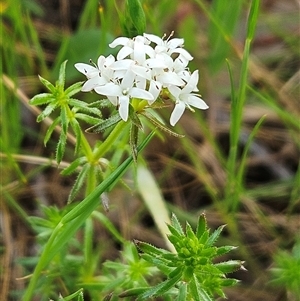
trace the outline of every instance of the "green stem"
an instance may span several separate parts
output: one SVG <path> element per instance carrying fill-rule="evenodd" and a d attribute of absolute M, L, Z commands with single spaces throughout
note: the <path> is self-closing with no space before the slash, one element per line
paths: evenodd
<path fill-rule="evenodd" d="M 110 149 L 113 144 L 117 139 L 121 132 L 125 130 L 125 129 L 128 124 L 123 121 L 120 121 L 115 127 L 109 135 L 105 140 L 94 152 L 93 156 L 94 162 L 98 161 L 101 157 L 103 157 L 106 152 Z"/>

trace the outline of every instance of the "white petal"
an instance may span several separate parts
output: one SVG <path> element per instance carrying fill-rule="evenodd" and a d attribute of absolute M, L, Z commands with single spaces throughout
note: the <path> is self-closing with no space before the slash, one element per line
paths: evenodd
<path fill-rule="evenodd" d="M 86 81 L 83 86 L 81 90 L 81 91 L 85 92 L 93 90 L 95 87 L 103 85 L 107 83 L 107 82 L 104 78 L 97 76 L 94 77 Z"/>
<path fill-rule="evenodd" d="M 189 80 L 186 85 L 182 90 L 183 93 L 189 93 L 193 91 L 197 90 L 197 86 L 199 77 L 198 70 L 195 70 L 191 75 Z"/>
<path fill-rule="evenodd" d="M 193 58 L 190 54 L 189 52 L 182 48 L 177 48 L 173 50 L 172 49 L 172 53 L 177 53 L 181 55 L 186 59 L 189 61 L 193 60 Z"/>
<path fill-rule="evenodd" d="M 171 39 L 171 40 L 167 42 L 168 48 L 173 49 L 177 48 L 178 47 L 182 47 L 184 43 L 184 39 L 180 38 L 175 38 Z"/>
<path fill-rule="evenodd" d="M 77 70 L 85 75 L 89 78 L 96 76 L 99 74 L 99 70 L 93 66 L 83 63 L 77 63 L 74 65 Z"/>
<path fill-rule="evenodd" d="M 99 86 L 95 87 L 95 90 L 98 94 L 110 96 L 118 96 L 122 95 L 122 88 L 120 86 L 113 83 L 108 83 L 108 84 L 101 86 Z"/>
<path fill-rule="evenodd" d="M 133 49 L 131 47 L 125 46 L 121 49 L 120 50 L 117 55 L 117 60 L 122 60 L 128 56 L 133 53 Z"/>
<path fill-rule="evenodd" d="M 127 121 L 128 117 L 129 103 L 129 97 L 123 95 L 119 97 L 119 113 L 121 117 L 124 121 Z"/>
<path fill-rule="evenodd" d="M 175 107 L 171 115 L 170 119 L 170 123 L 173 127 L 176 124 L 181 117 L 185 110 L 185 104 L 182 102 L 178 102 L 175 106 Z"/>
<path fill-rule="evenodd" d="M 207 109 L 209 108 L 207 104 L 197 95 L 190 94 L 189 96 L 188 103 L 190 105 L 199 109 Z"/>
<path fill-rule="evenodd" d="M 159 75 L 157 79 L 164 85 L 175 85 L 179 86 L 184 85 L 184 82 L 176 73 L 172 72 L 164 72 L 163 74 Z"/>
<path fill-rule="evenodd" d="M 113 41 L 113 42 L 109 44 L 109 47 L 114 48 L 117 46 L 122 45 L 123 45 L 123 46 L 127 44 L 130 39 L 126 37 L 119 37 L 117 38 Z"/>
<path fill-rule="evenodd" d="M 122 89 L 126 89 L 130 88 L 129 89 L 133 86 L 134 78 L 135 78 L 135 74 L 129 69 L 128 69 L 125 74 L 122 81 L 121 85 Z"/>
<path fill-rule="evenodd" d="M 145 53 L 144 44 L 143 42 L 144 38 L 140 36 L 137 36 L 134 42 L 134 60 L 138 62 L 139 64 L 143 64 L 143 63 L 145 60 Z"/>
<path fill-rule="evenodd" d="M 159 44 L 163 43 L 163 40 L 159 37 L 155 35 L 151 34 L 148 34 L 144 33 L 144 37 L 151 41 L 152 42 L 156 43 L 154 44 Z"/>
<path fill-rule="evenodd" d="M 127 70 L 132 63 L 133 65 L 134 61 L 131 59 L 122 59 L 122 60 L 114 62 L 110 67 L 112 68 L 110 69 L 117 70 Z"/>
<path fill-rule="evenodd" d="M 131 67 L 131 69 L 134 73 L 140 77 L 150 80 L 151 78 L 151 71 L 145 67 L 134 64 Z"/>
<path fill-rule="evenodd" d="M 154 99 L 149 101 L 148 102 L 150 106 L 155 100 L 156 100 L 159 95 L 162 88 L 162 84 L 160 82 L 154 81 L 152 80 L 150 83 L 149 92 L 153 95 Z"/>
<path fill-rule="evenodd" d="M 171 84 L 168 88 L 169 92 L 176 98 L 174 99 L 179 99 L 179 96 L 181 92 L 181 89 L 179 87 L 172 85 Z"/>
<path fill-rule="evenodd" d="M 146 65 L 150 67 L 151 68 L 163 68 L 161 69 L 167 68 L 167 66 L 163 60 L 158 59 L 154 58 L 150 58 L 145 61 Z"/>
<path fill-rule="evenodd" d="M 149 92 L 145 90 L 140 89 L 136 87 L 133 87 L 130 91 L 129 93 L 131 97 L 132 97 L 140 99 L 149 100 L 153 100 L 154 98 L 154 96 Z"/>

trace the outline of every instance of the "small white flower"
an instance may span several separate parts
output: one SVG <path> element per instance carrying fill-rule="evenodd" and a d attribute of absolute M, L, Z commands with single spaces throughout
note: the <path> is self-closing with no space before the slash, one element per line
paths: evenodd
<path fill-rule="evenodd" d="M 193 111 L 193 107 L 200 109 L 207 109 L 208 107 L 206 103 L 200 98 L 200 96 L 191 92 L 198 91 L 197 86 L 199 75 L 196 69 L 190 77 L 189 81 L 186 84 L 182 89 L 178 87 L 173 85 L 168 87 L 169 91 L 175 99 L 175 107 L 171 115 L 170 119 L 170 123 L 173 127 L 178 121 L 184 112 L 186 107 Z"/>
<path fill-rule="evenodd" d="M 129 69 L 126 73 L 121 82 L 118 84 L 111 82 L 106 84 L 102 86 L 98 86 L 94 89 L 98 94 L 105 95 L 114 103 L 116 99 L 119 107 L 119 113 L 121 117 L 126 122 L 128 118 L 129 107 L 129 103 L 131 98 L 135 98 L 149 100 L 153 100 L 153 95 L 149 92 L 139 88 L 135 87 L 134 84 L 135 74 Z M 112 96 L 113 102 L 111 99 Z"/>
<path fill-rule="evenodd" d="M 98 57 L 97 65 L 94 66 L 83 63 L 77 63 L 75 64 L 75 68 L 80 72 L 84 74 L 88 79 L 84 84 L 81 91 L 85 92 L 93 90 L 95 87 L 103 85 L 109 82 L 110 80 L 113 76 L 113 72 L 114 72 L 110 67 L 110 66 L 115 60 L 114 56 L 110 54 L 107 58 L 103 56 Z"/>

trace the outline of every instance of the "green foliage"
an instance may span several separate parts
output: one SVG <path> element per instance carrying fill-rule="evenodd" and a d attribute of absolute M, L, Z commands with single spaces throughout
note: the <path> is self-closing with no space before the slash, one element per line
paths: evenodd
<path fill-rule="evenodd" d="M 227 278 L 226 274 L 231 273 L 240 269 L 244 269 L 242 261 L 236 260 L 231 260 L 219 263 L 215 263 L 215 259 L 235 249 L 235 247 L 229 246 L 216 247 L 215 244 L 222 231 L 224 226 L 220 227 L 211 234 L 207 226 L 205 215 L 200 215 L 195 233 L 188 222 L 184 232 L 176 216 L 173 214 L 171 223 L 168 227 L 170 232 L 168 238 L 175 248 L 176 253 L 157 248 L 147 243 L 139 241 L 135 241 L 138 249 L 142 251 L 141 258 L 159 269 L 168 278 L 155 286 L 149 288 L 131 289 L 121 294 L 122 297 L 136 295 L 138 300 L 148 300 L 149 298 L 171 294 L 178 295 L 178 300 L 199 300 L 203 301 L 214 300 L 215 296 L 225 297 L 223 290 L 226 287 L 236 285 L 239 280 Z"/>
<path fill-rule="evenodd" d="M 121 25 L 123 29 L 125 36 L 129 37 L 133 37 L 144 33 L 146 28 L 146 20 L 144 11 L 140 0 L 126 0 L 125 5 L 125 13 L 123 17 L 122 15 Z"/>
<path fill-rule="evenodd" d="M 270 282 L 272 285 L 279 286 L 285 288 L 290 295 L 290 298 L 295 298 L 295 300 L 300 300 L 300 240 L 298 239 L 293 248 L 291 253 L 284 251 L 278 251 L 274 256 L 274 264 L 275 266 L 271 268 L 272 278 L 274 279 Z"/>

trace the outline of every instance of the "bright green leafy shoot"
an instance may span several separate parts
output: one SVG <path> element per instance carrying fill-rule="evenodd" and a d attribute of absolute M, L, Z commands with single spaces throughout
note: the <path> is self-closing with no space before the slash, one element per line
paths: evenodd
<path fill-rule="evenodd" d="M 242 261 L 236 260 L 231 260 L 223 262 L 215 263 L 215 259 L 235 249 L 233 246 L 225 246 L 217 247 L 214 245 L 225 226 L 221 226 L 211 234 L 207 226 L 205 215 L 203 213 L 199 218 L 196 231 L 195 232 L 187 222 L 184 231 L 175 215 L 172 216 L 171 225 L 168 225 L 170 233 L 168 237 L 170 241 L 176 249 L 176 253 L 172 253 L 163 249 L 157 248 L 145 242 L 136 241 L 137 248 L 142 251 L 142 259 L 157 267 L 168 279 L 150 288 L 130 289 L 120 295 L 124 297 L 136 295 L 138 300 L 149 300 L 149 298 L 166 295 L 172 295 L 177 296 L 177 300 L 189 300 L 212 301 L 217 296 L 226 297 L 223 289 L 226 287 L 236 285 L 238 280 L 226 277 L 226 274 L 231 273 L 240 269 L 244 269 Z"/>

